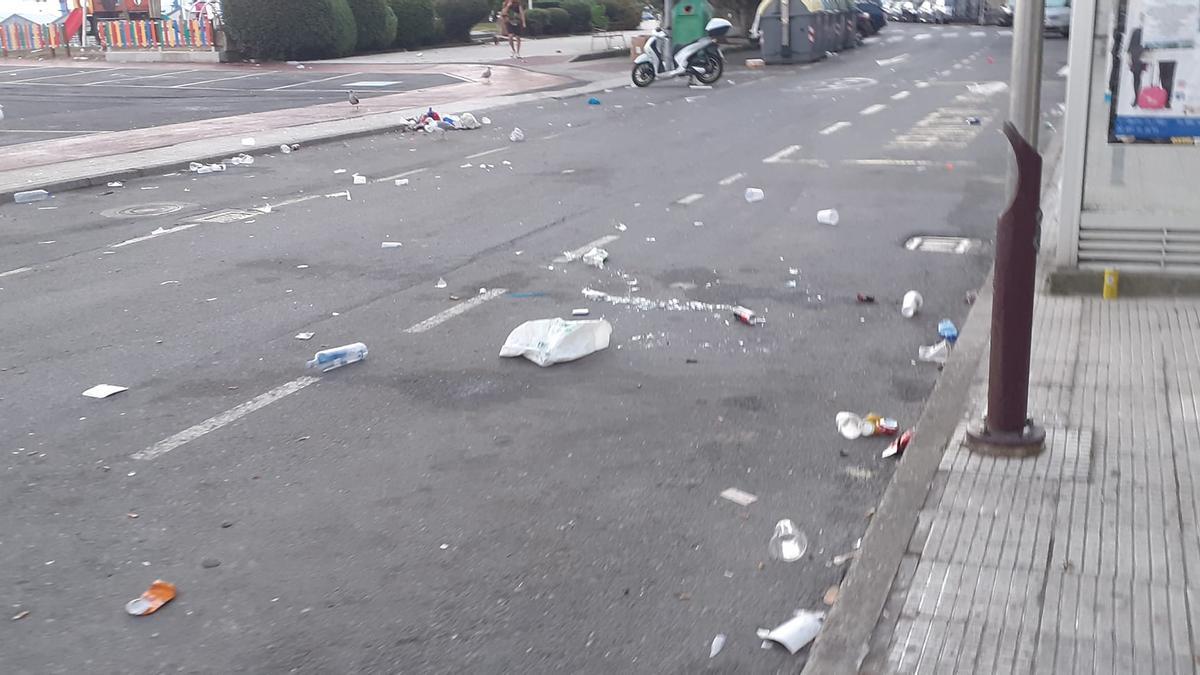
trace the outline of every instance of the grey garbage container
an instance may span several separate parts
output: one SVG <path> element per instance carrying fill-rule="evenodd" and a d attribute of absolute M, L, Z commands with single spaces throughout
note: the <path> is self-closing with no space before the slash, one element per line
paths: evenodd
<path fill-rule="evenodd" d="M 784 28 L 782 18 L 783 0 L 775 0 L 762 15 L 759 24 L 762 57 L 767 64 L 805 63 L 818 60 L 824 56 L 824 50 L 819 48 L 819 27 L 816 20 L 819 15 L 812 13 L 802 0 L 788 0 L 789 24 L 789 37 L 788 44 L 784 44 Z"/>
<path fill-rule="evenodd" d="M 844 49 L 849 49 L 857 47 L 858 43 L 857 24 L 857 15 L 859 11 L 852 0 L 838 0 L 843 9 L 842 19 L 844 24 L 844 37 L 842 45 Z"/>
<path fill-rule="evenodd" d="M 838 30 L 840 23 L 837 19 L 836 12 L 830 0 L 816 0 L 822 4 L 822 8 L 818 13 L 820 17 L 819 22 L 820 26 L 818 43 L 823 52 L 831 52 L 840 50 L 841 36 Z"/>

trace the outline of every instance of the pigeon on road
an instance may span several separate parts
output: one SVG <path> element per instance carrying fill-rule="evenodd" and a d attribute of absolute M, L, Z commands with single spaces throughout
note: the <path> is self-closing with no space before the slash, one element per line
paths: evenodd
<path fill-rule="evenodd" d="M 481 78 L 484 84 L 490 84 L 491 82 L 492 70 L 489 65 L 481 75 Z"/>
<path fill-rule="evenodd" d="M 348 96 L 348 101 L 350 105 L 354 107 L 356 111 L 359 109 L 360 102 L 357 96 L 353 90 L 350 90 Z"/>

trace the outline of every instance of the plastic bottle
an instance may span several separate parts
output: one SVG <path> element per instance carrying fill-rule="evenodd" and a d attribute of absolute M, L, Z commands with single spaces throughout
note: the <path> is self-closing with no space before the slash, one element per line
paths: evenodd
<path fill-rule="evenodd" d="M 952 344 L 956 343 L 959 334 L 956 326 L 950 319 L 942 319 L 938 325 L 938 334 L 949 343 Z"/>
<path fill-rule="evenodd" d="M 806 551 L 808 543 L 805 535 L 797 529 L 794 523 L 789 519 L 782 519 L 776 524 L 774 534 L 769 543 L 769 553 L 773 559 L 791 562 L 800 559 Z"/>
<path fill-rule="evenodd" d="M 345 365 L 365 359 L 368 353 L 366 345 L 362 343 L 354 343 L 348 345 L 320 351 L 316 353 L 313 360 L 307 362 L 307 368 L 320 368 L 324 373 Z"/>
<path fill-rule="evenodd" d="M 759 188 L 746 188 L 744 196 L 746 201 L 750 203 L 757 202 L 763 200 L 765 195 L 763 190 Z"/>
<path fill-rule="evenodd" d="M 14 202 L 20 204 L 31 203 L 41 201 L 47 199 L 51 195 L 45 190 L 39 189 L 37 190 L 25 191 L 16 193 L 14 196 Z"/>
<path fill-rule="evenodd" d="M 923 299 L 920 293 L 914 290 L 910 290 L 903 296 L 901 312 L 905 318 L 911 318 L 919 311 L 923 304 Z"/>

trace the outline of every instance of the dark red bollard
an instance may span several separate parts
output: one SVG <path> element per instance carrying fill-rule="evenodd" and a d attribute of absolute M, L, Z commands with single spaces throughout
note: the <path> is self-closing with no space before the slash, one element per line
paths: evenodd
<path fill-rule="evenodd" d="M 1004 132 L 1013 148 L 1017 177 L 1013 200 L 998 220 L 995 257 L 987 415 L 968 429 L 969 446 L 973 451 L 1004 456 L 1027 456 L 1042 451 L 1045 434 L 1028 416 L 1027 410 L 1037 253 L 1040 235 L 1040 209 L 1042 158 L 1009 121 L 1004 127 Z"/>

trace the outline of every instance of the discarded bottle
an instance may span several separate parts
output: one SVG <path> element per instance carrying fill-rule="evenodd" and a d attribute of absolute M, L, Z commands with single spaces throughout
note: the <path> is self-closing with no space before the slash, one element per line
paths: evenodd
<path fill-rule="evenodd" d="M 839 215 L 837 209 L 823 209 L 818 211 L 817 215 L 817 219 L 820 224 L 832 226 L 836 226 L 839 221 Z"/>
<path fill-rule="evenodd" d="M 959 334 L 958 330 L 953 321 L 946 319 L 942 319 L 938 325 L 938 335 L 952 345 L 956 342 Z"/>
<path fill-rule="evenodd" d="M 919 311 L 923 304 L 923 298 L 920 293 L 914 290 L 910 290 L 903 296 L 901 312 L 905 318 L 911 318 Z"/>
<path fill-rule="evenodd" d="M 765 323 L 765 320 L 757 317 L 753 311 L 743 306 L 737 306 L 733 308 L 733 312 L 736 318 L 741 322 L 747 325 L 753 326 Z"/>
<path fill-rule="evenodd" d="M 41 201 L 49 198 L 49 194 L 46 190 L 41 189 L 17 192 L 14 196 L 14 202 L 20 204 L 31 203 Z"/>
<path fill-rule="evenodd" d="M 320 351 L 316 353 L 313 359 L 305 364 L 310 368 L 320 368 L 324 373 L 345 365 L 365 359 L 368 353 L 366 345 L 362 343 L 354 343 L 349 345 Z"/>
<path fill-rule="evenodd" d="M 944 339 L 932 345 L 928 346 L 920 346 L 918 349 L 918 358 L 922 361 L 943 364 L 948 360 L 950 349 L 949 341 Z"/>
<path fill-rule="evenodd" d="M 808 543 L 805 535 L 797 529 L 794 523 L 789 519 L 782 519 L 776 524 L 774 534 L 769 543 L 769 552 L 772 559 L 790 562 L 800 559 L 806 552 Z"/>
<path fill-rule="evenodd" d="M 744 193 L 745 199 L 748 203 L 752 203 L 760 201 L 764 199 L 765 195 L 764 191 L 759 188 L 747 188 Z"/>
<path fill-rule="evenodd" d="M 600 99 L 599 99 L 595 97 L 591 97 L 587 100 L 588 105 L 600 105 L 601 103 Z"/>

